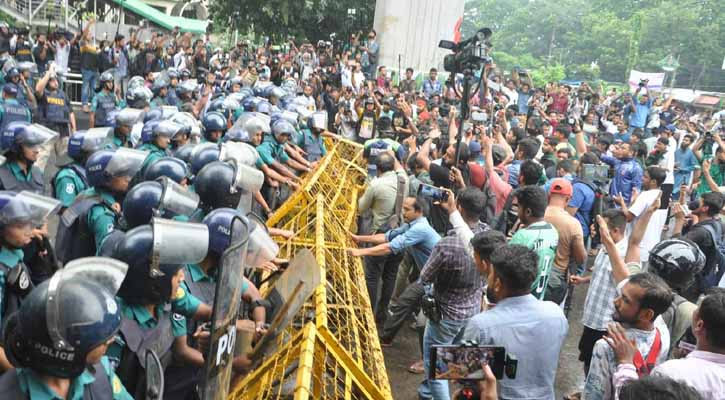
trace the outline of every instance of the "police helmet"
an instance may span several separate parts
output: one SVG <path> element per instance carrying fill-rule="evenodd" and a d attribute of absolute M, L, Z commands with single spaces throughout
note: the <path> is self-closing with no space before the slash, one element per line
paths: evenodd
<path fill-rule="evenodd" d="M 180 184 L 189 176 L 189 168 L 183 160 L 173 157 L 163 157 L 156 160 L 147 167 L 144 173 L 144 181 L 151 181 L 156 180 L 161 177 L 167 177 Z"/>
<path fill-rule="evenodd" d="M 42 224 L 49 215 L 59 209 L 61 204 L 58 200 L 27 191 L 16 192 L 14 191 L 0 191 L 0 227 L 16 224 Z"/>
<path fill-rule="evenodd" d="M 220 258 L 232 243 L 233 229 L 248 229 L 249 223 L 246 217 L 241 214 L 238 210 L 231 208 L 220 208 L 212 211 L 203 219 L 202 223 L 208 227 L 209 235 L 209 240 L 208 253 Z M 241 220 L 243 224 L 234 224 L 235 220 Z"/>
<path fill-rule="evenodd" d="M 650 251 L 648 265 L 649 270 L 662 278 L 672 288 L 676 290 L 683 290 L 688 288 L 695 282 L 695 276 L 703 270 L 706 260 L 705 256 L 696 244 L 685 238 L 672 238 L 657 243 Z"/>
<path fill-rule="evenodd" d="M 154 81 L 152 87 L 152 91 L 154 95 L 158 96 L 161 90 L 168 87 L 168 82 L 166 79 L 160 78 L 155 80 Z"/>
<path fill-rule="evenodd" d="M 128 267 L 123 262 L 109 258 L 89 257 L 72 261 L 28 294 L 17 312 L 10 316 L 4 328 L 4 347 L 9 360 L 16 368 L 28 368 L 38 374 L 67 379 L 74 379 L 86 371 L 88 354 L 114 337 L 120 327 L 122 317 L 120 308 L 114 298 Z"/>
<path fill-rule="evenodd" d="M 184 126 L 175 122 L 168 120 L 161 121 L 153 127 L 152 136 L 154 137 L 163 136 L 161 137 L 174 138 L 178 134 L 184 130 Z"/>
<path fill-rule="evenodd" d="M 142 143 L 148 143 L 152 141 L 155 137 L 154 133 L 155 127 L 163 121 L 157 120 L 150 120 L 144 124 L 142 129 L 141 136 Z"/>
<path fill-rule="evenodd" d="M 103 72 L 100 76 L 99 81 L 101 84 L 108 82 L 113 82 L 114 80 L 113 74 L 109 71 L 105 71 L 107 72 Z"/>
<path fill-rule="evenodd" d="M 307 127 L 312 131 L 322 131 L 327 129 L 328 117 L 327 113 L 323 111 L 318 111 L 309 116 L 307 120 Z"/>
<path fill-rule="evenodd" d="M 256 106 L 256 111 L 267 115 L 271 115 L 273 108 L 271 104 L 269 102 L 265 101 L 260 101 Z"/>
<path fill-rule="evenodd" d="M 151 121 L 153 121 L 162 119 L 163 115 L 163 111 L 159 108 L 154 108 L 145 113 L 143 121 L 145 123 Z"/>
<path fill-rule="evenodd" d="M 204 128 L 206 137 L 210 132 L 217 131 L 226 132 L 227 128 L 227 120 L 222 113 L 214 111 L 205 114 L 202 120 L 202 124 Z"/>
<path fill-rule="evenodd" d="M 237 175 L 234 165 L 230 163 L 219 161 L 214 161 L 204 166 L 196 175 L 194 182 L 195 189 L 200 198 L 203 207 L 208 210 L 226 207 L 236 208 L 239 203 L 242 192 L 236 188 Z"/>
<path fill-rule="evenodd" d="M 218 145 L 211 143 L 205 143 L 196 146 L 193 150 L 191 158 L 191 169 L 193 174 L 198 174 L 201 169 L 208 164 L 214 161 L 219 161 L 219 153 L 220 153 Z"/>
<path fill-rule="evenodd" d="M 189 79 L 191 76 L 191 71 L 185 68 L 181 70 L 179 74 L 182 79 Z"/>
<path fill-rule="evenodd" d="M 119 242 L 114 250 L 114 258 L 128 263 L 128 271 L 118 292 L 118 296 L 128 303 L 136 305 L 162 304 L 171 300 L 172 295 L 178 295 L 172 292 L 172 280 L 177 271 L 182 268 L 184 264 L 200 262 L 206 255 L 208 244 L 208 235 L 206 226 L 202 224 L 185 223 L 154 218 L 152 225 L 142 225 L 129 230 Z M 168 240 L 154 242 L 155 235 L 163 236 Z M 157 227 L 167 226 L 171 229 L 160 232 Z"/>
<path fill-rule="evenodd" d="M 121 110 L 114 110 L 110 113 L 115 115 L 113 122 L 110 126 L 118 127 L 123 126 L 131 127 L 137 123 L 141 121 L 146 122 L 145 120 L 146 116 L 143 110 L 131 108 L 125 108 Z"/>
<path fill-rule="evenodd" d="M 109 138 L 111 134 L 110 129 L 112 128 L 94 128 L 89 130 L 83 130 L 74 132 L 70 137 L 68 143 L 68 156 L 77 161 L 83 161 L 88 156 L 96 151 L 103 149 L 105 145 L 109 142 Z"/>
<path fill-rule="evenodd" d="M 124 176 L 132 178 L 139 171 L 149 152 L 134 149 L 122 148 L 113 150 L 101 150 L 97 151 L 90 156 L 86 162 L 85 166 L 89 185 L 96 187 L 106 187 L 112 178 Z"/>
<path fill-rule="evenodd" d="M 182 161 L 189 166 L 191 165 L 192 157 L 194 149 L 197 146 L 193 144 L 186 144 L 176 149 L 173 154 L 174 157 Z"/>
<path fill-rule="evenodd" d="M 12 98 L 16 97 L 18 93 L 18 86 L 11 82 L 8 83 L 6 83 L 3 87 L 3 93 L 7 95 Z"/>
<path fill-rule="evenodd" d="M 145 181 L 134 186 L 126 195 L 123 202 L 123 220 L 128 230 L 151 222 L 152 217 L 172 218 L 180 215 L 189 216 L 198 208 L 199 196 L 167 178 L 163 177 L 155 181 Z"/>
<path fill-rule="evenodd" d="M 11 82 L 12 79 L 20 76 L 20 72 L 17 67 L 11 67 L 6 73 L 5 78 L 5 82 Z"/>
<path fill-rule="evenodd" d="M 173 79 L 178 79 L 180 74 L 179 73 L 176 69 L 172 68 L 169 68 L 167 71 L 168 76 L 170 80 Z"/>
<path fill-rule="evenodd" d="M 272 131 L 275 136 L 277 136 L 285 134 L 290 136 L 296 133 L 294 126 L 285 120 L 278 120 L 272 127 Z"/>
<path fill-rule="evenodd" d="M 3 150 L 7 150 L 11 152 L 19 153 L 22 145 L 30 147 L 41 145 L 57 137 L 58 133 L 38 124 L 29 124 L 23 121 L 17 121 L 7 124 L 0 140 Z"/>
<path fill-rule="evenodd" d="M 227 120 L 230 116 L 230 110 L 226 106 L 225 100 L 223 97 L 219 97 L 211 102 L 207 110 L 207 113 L 212 112 L 220 112 Z"/>

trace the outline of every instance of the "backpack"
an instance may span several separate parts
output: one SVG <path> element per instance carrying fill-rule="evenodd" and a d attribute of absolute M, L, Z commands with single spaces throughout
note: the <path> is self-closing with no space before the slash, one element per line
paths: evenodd
<path fill-rule="evenodd" d="M 602 213 L 604 209 L 604 202 L 605 194 L 600 191 L 598 187 L 594 184 L 580 179 L 575 179 L 572 184 L 580 183 L 585 185 L 593 191 L 594 195 L 594 200 L 589 215 L 589 223 L 592 224 L 596 222 L 596 217 Z M 590 231 L 590 235 L 592 234 Z"/>
<path fill-rule="evenodd" d="M 723 240 L 722 224 L 716 219 L 716 224 L 702 224 L 703 228 L 709 233 L 716 249 L 716 262 L 714 263 L 715 267 L 708 270 L 703 270 L 697 278 L 700 291 L 703 292 L 712 287 L 718 286 L 719 283 L 725 271 L 725 243 Z"/>
<path fill-rule="evenodd" d="M 91 208 L 96 205 L 102 204 L 102 200 L 100 196 L 96 195 L 79 195 L 75 200 L 60 216 L 56 238 L 55 249 L 56 256 L 58 261 L 63 264 L 78 258 L 90 256 L 94 256 L 96 252 L 96 246 L 94 237 L 90 231 L 85 220 Z"/>
<path fill-rule="evenodd" d="M 483 201 L 484 208 L 483 212 L 480 218 L 481 221 L 490 225 L 493 224 L 494 220 L 496 217 L 496 207 L 497 201 L 495 192 L 491 188 L 488 178 L 482 184 L 478 184 L 478 182 L 474 182 L 473 172 L 471 174 L 471 185 L 476 187 L 480 189 L 484 196 L 484 203 Z M 480 168 L 477 164 L 476 166 Z"/>

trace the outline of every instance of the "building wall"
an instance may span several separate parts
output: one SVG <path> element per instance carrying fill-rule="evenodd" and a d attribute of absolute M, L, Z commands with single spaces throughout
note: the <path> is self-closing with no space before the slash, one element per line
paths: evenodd
<path fill-rule="evenodd" d="M 380 55 L 378 65 L 385 65 L 390 70 L 398 71 L 400 55 L 400 67 L 404 73 L 405 67 L 413 67 L 417 72 L 422 71 L 426 72 L 432 67 L 442 68 L 443 58 L 450 51 L 438 48 L 438 42 L 443 39 L 453 40 L 456 23 L 462 18 L 464 10 L 464 0 L 377 0 L 374 21 L 374 28 L 378 34 L 378 40 L 380 44 Z"/>

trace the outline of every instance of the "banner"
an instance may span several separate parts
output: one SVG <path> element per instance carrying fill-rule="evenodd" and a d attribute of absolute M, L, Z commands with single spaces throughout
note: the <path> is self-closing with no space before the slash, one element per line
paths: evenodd
<path fill-rule="evenodd" d="M 665 77 L 665 73 L 647 73 L 634 70 L 631 70 L 628 82 L 631 91 L 634 92 L 638 87 L 640 81 L 644 79 L 648 79 L 648 89 L 654 91 L 662 91 Z"/>

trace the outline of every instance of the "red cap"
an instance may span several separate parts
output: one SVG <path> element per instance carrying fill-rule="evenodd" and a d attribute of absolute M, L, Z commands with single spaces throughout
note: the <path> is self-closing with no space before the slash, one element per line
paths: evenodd
<path fill-rule="evenodd" d="M 573 188 L 571 184 L 567 179 L 561 178 L 555 178 L 552 182 L 550 189 L 550 194 L 558 194 L 566 196 L 572 196 Z"/>

